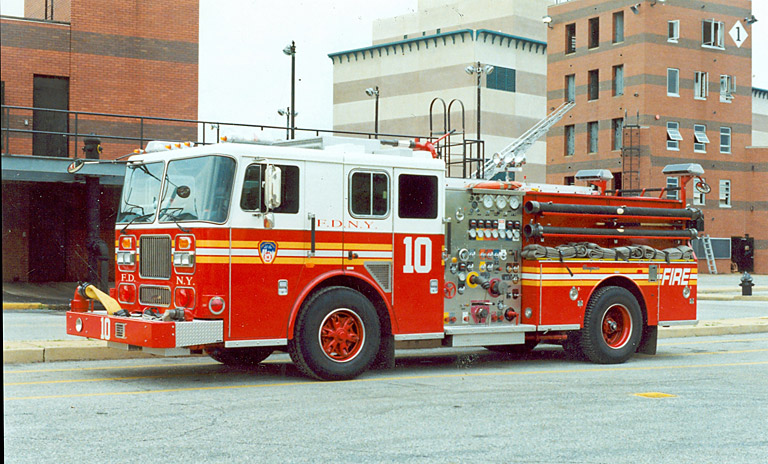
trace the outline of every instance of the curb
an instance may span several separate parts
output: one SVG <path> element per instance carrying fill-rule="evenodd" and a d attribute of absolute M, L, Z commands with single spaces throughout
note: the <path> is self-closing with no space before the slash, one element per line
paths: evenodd
<path fill-rule="evenodd" d="M 768 301 L 768 295 L 753 295 L 749 296 L 737 295 L 723 295 L 715 293 L 698 293 L 696 297 L 700 300 L 709 301 Z"/>
<path fill-rule="evenodd" d="M 67 311 L 71 308 L 69 304 L 50 304 L 34 302 L 28 303 L 21 303 L 3 302 L 3 310 L 46 310 Z"/>
<path fill-rule="evenodd" d="M 3 342 L 3 364 L 37 363 L 63 361 L 110 360 L 147 358 L 159 357 L 151 354 L 134 351 L 127 351 L 108 347 L 106 341 L 98 340 L 64 340 L 60 341 L 13 341 Z M 718 321 L 701 321 L 695 325 L 668 327 L 660 327 L 657 338 L 680 338 L 737 334 L 768 333 L 768 316 L 758 318 L 730 319 Z"/>

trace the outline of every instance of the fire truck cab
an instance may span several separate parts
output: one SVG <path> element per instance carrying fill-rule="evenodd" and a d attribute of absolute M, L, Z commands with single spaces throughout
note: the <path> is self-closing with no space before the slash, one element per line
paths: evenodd
<path fill-rule="evenodd" d="M 532 185 L 445 177 L 445 163 L 428 151 L 372 140 L 323 136 L 311 139 L 270 143 L 227 143 L 142 153 L 129 158 L 116 227 L 116 287 L 107 295 L 88 284 L 79 285 L 67 316 L 67 333 L 109 341 L 110 346 L 165 355 L 178 355 L 203 352 L 226 364 L 259 363 L 276 350 L 287 351 L 303 374 L 329 380 L 354 378 L 374 364 L 393 365 L 396 342 L 423 342 L 445 346 L 479 346 L 508 351 L 530 350 L 540 342 L 557 343 L 598 363 L 621 363 L 638 351 L 655 353 L 657 327 L 696 319 L 696 259 L 688 245 L 701 214 L 681 200 L 612 196 L 590 187 Z M 701 168 L 681 167 L 679 175 L 693 177 Z M 101 301 L 107 312 L 93 311 L 93 299 Z M 585 178 L 600 185 L 600 172 Z"/>

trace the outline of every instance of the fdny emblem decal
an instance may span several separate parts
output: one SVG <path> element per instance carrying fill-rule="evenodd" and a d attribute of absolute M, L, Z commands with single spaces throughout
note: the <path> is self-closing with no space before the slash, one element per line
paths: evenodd
<path fill-rule="evenodd" d="M 277 243 L 270 241 L 262 241 L 259 245 L 259 254 L 261 259 L 263 263 L 267 264 L 271 264 L 274 260 L 276 256 L 277 252 Z"/>

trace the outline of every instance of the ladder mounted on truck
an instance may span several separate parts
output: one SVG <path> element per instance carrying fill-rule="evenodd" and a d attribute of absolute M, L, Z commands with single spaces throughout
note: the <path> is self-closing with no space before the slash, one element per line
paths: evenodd
<path fill-rule="evenodd" d="M 500 172 L 508 172 L 522 167 L 526 161 L 526 153 L 535 142 L 542 136 L 553 126 L 569 111 L 575 106 L 575 101 L 566 101 L 553 111 L 545 118 L 539 121 L 518 138 L 502 150 L 496 153 L 489 159 L 485 161 L 482 173 L 476 173 L 476 177 L 482 177 L 486 179 L 490 179 Z"/>
<path fill-rule="evenodd" d="M 710 274 L 717 274 L 717 270 L 715 261 L 714 254 L 711 242 L 709 235 L 705 235 L 701 238 L 707 262 L 708 270 Z"/>

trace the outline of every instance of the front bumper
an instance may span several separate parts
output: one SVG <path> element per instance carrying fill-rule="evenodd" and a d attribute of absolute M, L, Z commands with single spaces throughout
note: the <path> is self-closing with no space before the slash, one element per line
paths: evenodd
<path fill-rule="evenodd" d="M 71 335 L 103 340 L 110 342 L 110 346 L 121 347 L 125 349 L 141 349 L 159 354 L 181 354 L 177 349 L 195 346 L 223 343 L 223 320 L 168 321 L 149 320 L 139 317 L 125 317 L 109 316 L 105 313 L 68 311 L 66 319 L 66 333 Z M 167 353 L 155 350 L 168 350 Z"/>

